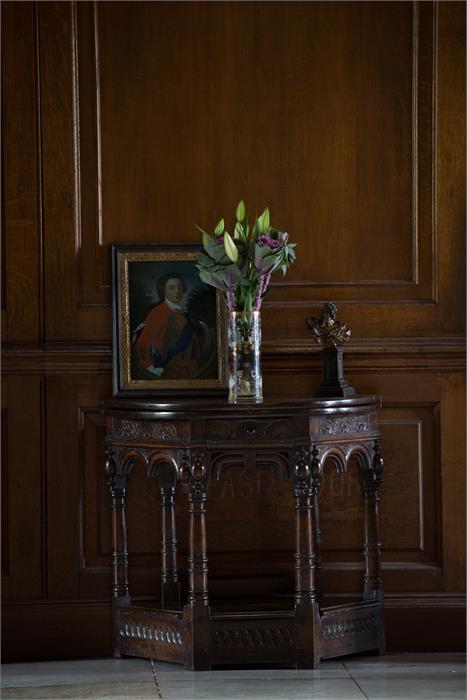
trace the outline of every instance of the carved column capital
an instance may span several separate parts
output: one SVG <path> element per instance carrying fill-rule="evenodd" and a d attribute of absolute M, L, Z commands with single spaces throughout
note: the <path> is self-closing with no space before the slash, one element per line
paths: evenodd
<path fill-rule="evenodd" d="M 110 441 L 106 441 L 105 448 L 105 459 L 104 468 L 107 479 L 107 482 L 110 488 L 112 488 L 113 481 L 117 473 L 117 469 L 116 462 L 114 458 L 114 451 Z"/>
<path fill-rule="evenodd" d="M 311 453 L 309 448 L 304 447 L 295 451 L 294 456 L 294 463 L 292 473 L 293 486 L 295 496 L 304 495 L 311 495 L 312 476 L 311 459 Z"/>
<path fill-rule="evenodd" d="M 105 471 L 107 478 L 107 482 L 111 495 L 113 499 L 126 497 L 127 493 L 128 475 L 119 472 L 118 458 L 112 445 L 108 444 L 105 450 L 106 459 L 105 460 Z"/>
<path fill-rule="evenodd" d="M 364 491 L 377 491 L 381 485 L 382 475 L 384 467 L 384 462 L 380 452 L 380 443 L 376 440 L 373 444 L 372 448 L 370 448 L 367 463 L 361 473 L 362 487 Z"/>
<path fill-rule="evenodd" d="M 378 485 L 381 480 L 382 475 L 384 467 L 384 461 L 380 453 L 380 445 L 379 441 L 375 441 L 374 446 L 373 471 L 375 476 L 375 480 L 378 480 Z"/>
<path fill-rule="evenodd" d="M 313 495 L 319 491 L 321 479 L 321 467 L 319 446 L 314 445 L 311 449 L 307 448 L 301 448 L 295 452 L 295 462 L 292 475 L 294 491 L 295 496 L 304 495 Z"/>
<path fill-rule="evenodd" d="M 194 450 L 186 450 L 182 455 L 182 460 L 180 466 L 180 471 L 183 484 L 188 487 L 189 498 L 198 499 L 205 499 L 207 495 L 208 485 L 208 461 L 206 452 Z"/>

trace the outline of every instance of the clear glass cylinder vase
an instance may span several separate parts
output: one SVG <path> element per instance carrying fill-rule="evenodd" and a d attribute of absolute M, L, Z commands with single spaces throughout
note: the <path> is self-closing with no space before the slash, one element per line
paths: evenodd
<path fill-rule="evenodd" d="M 262 390 L 261 351 L 261 318 L 259 310 L 250 312 L 230 312 L 228 320 L 229 373 L 229 403 L 261 403 L 263 399 Z"/>

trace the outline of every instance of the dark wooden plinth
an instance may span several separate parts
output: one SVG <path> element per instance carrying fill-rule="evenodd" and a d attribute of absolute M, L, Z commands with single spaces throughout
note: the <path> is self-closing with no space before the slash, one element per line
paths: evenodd
<path fill-rule="evenodd" d="M 373 397 L 357 397 L 344 399 L 270 402 L 254 406 L 230 406 L 220 400 L 155 403 L 121 400 L 106 401 L 107 427 L 107 452 L 106 471 L 112 496 L 113 518 L 113 599 L 114 655 L 151 658 L 179 663 L 192 670 L 209 670 L 212 666 L 266 664 L 289 664 L 297 668 L 316 668 L 322 659 L 373 650 L 384 651 L 383 597 L 379 535 L 379 487 L 382 468 L 377 421 L 378 401 Z M 227 610 L 208 598 L 208 548 L 206 530 L 209 480 L 221 480 L 232 466 L 244 463 L 250 471 L 267 458 L 278 479 L 289 479 L 295 499 L 295 591 L 288 610 L 285 601 L 275 607 L 239 603 Z M 357 459 L 364 504 L 364 540 L 362 544 L 364 565 L 363 601 L 320 609 L 316 580 L 320 564 L 319 492 L 324 462 L 331 458 L 339 474 L 346 471 L 350 456 Z M 162 603 L 160 608 L 133 603 L 129 592 L 126 505 L 129 476 L 136 461 L 144 465 L 149 477 L 158 477 L 161 491 L 161 575 Z M 182 606 L 180 599 L 175 512 L 176 493 L 180 485 L 186 493 L 189 516 L 188 602 Z"/>
<path fill-rule="evenodd" d="M 218 612 L 210 609 L 209 620 L 211 643 L 211 666 L 270 664 L 287 664 L 298 667 L 296 614 L 294 610 L 253 611 L 240 609 L 235 612 Z M 187 651 L 192 648 L 194 640 L 189 637 L 197 632 L 184 619 L 183 611 L 169 611 L 161 609 L 122 605 L 117 608 L 116 619 L 121 641 L 120 650 L 122 655 L 156 659 L 184 664 Z M 382 633 L 382 602 L 363 602 L 355 604 L 325 608 L 319 611 L 319 625 L 312 632 L 317 634 L 321 660 L 382 648 L 384 644 Z"/>

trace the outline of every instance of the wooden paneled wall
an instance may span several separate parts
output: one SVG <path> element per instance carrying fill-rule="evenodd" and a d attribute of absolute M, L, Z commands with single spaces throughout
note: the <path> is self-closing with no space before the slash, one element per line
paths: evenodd
<path fill-rule="evenodd" d="M 110 511 L 103 471 L 101 399 L 111 394 L 110 243 L 198 242 L 193 222 L 211 226 L 243 197 L 253 213 L 268 203 L 275 223 L 297 241 L 298 261 L 285 280 L 278 279 L 263 309 L 265 392 L 306 396 L 319 377 L 319 360 L 304 321 L 326 300 L 335 300 L 354 334 L 345 359 L 348 379 L 361 392 L 381 393 L 385 462 L 382 513 L 388 650 L 454 650 L 463 647 L 465 504 L 464 421 L 464 299 L 465 5 L 460 2 L 256 2 L 3 2 L 2 6 L 3 182 L 3 371 L 2 448 L 4 651 L 8 658 L 64 657 L 110 653 Z M 212 589 L 233 594 L 287 589 L 292 571 L 291 500 L 285 486 L 266 477 L 252 485 L 237 475 L 212 489 L 209 507 Z M 359 588 L 360 513 L 352 471 L 343 480 L 326 473 L 323 497 L 324 589 L 327 595 L 343 595 Z M 130 498 L 129 526 L 133 592 L 140 594 L 157 593 L 159 524 L 156 486 L 135 473 Z"/>

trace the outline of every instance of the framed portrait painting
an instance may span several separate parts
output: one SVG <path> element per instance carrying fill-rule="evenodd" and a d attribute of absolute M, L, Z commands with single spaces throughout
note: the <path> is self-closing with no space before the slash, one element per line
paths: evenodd
<path fill-rule="evenodd" d="M 225 320 L 224 305 L 219 292 L 201 282 L 195 264 L 200 250 L 200 246 L 172 245 L 113 245 L 112 250 L 113 288 L 113 375 L 115 396 L 170 394 L 212 394 L 226 391 Z"/>

